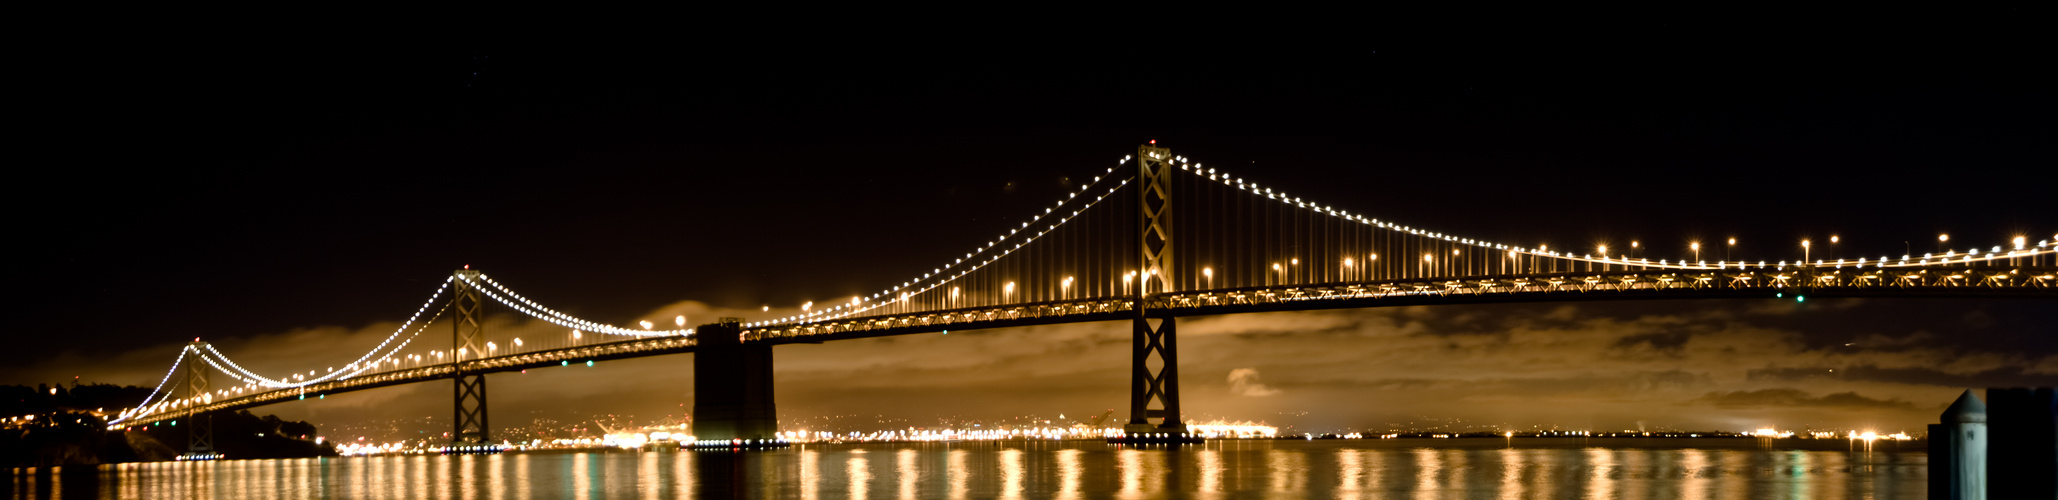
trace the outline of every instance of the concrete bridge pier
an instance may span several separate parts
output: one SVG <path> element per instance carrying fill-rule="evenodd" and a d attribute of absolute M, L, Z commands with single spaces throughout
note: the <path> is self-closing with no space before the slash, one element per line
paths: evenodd
<path fill-rule="evenodd" d="M 1941 423 L 1930 425 L 1928 431 L 1929 443 L 1928 494 L 1931 499 L 1969 500 L 1983 500 L 1987 498 L 1987 451 L 1988 435 L 1986 405 L 1968 389 L 1940 417 Z"/>
<path fill-rule="evenodd" d="M 763 343 L 746 343 L 741 340 L 740 318 L 722 318 L 718 323 L 699 326 L 695 331 L 693 432 L 696 440 L 773 440 L 778 432 L 774 399 L 772 345 Z"/>

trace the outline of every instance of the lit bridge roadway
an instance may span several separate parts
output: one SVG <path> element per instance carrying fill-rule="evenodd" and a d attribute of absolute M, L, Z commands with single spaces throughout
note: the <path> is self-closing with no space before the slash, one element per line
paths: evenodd
<path fill-rule="evenodd" d="M 731 318 L 689 329 L 681 315 L 674 330 L 620 327 L 570 316 L 520 294 L 476 270 L 458 270 L 395 333 L 350 364 L 303 368 L 279 378 L 254 373 L 202 341 L 189 344 L 144 404 L 121 412 L 110 427 L 147 425 L 222 411 L 424 381 L 455 380 L 453 442 L 490 444 L 485 374 L 570 364 L 694 352 L 695 435 L 704 437 L 764 440 L 778 431 L 772 403 L 771 346 L 945 331 L 1128 320 L 1135 329 L 1129 436 L 1185 437 L 1177 388 L 1175 319 L 1194 316 L 1347 308 L 1525 302 L 1802 297 L 2058 299 L 2058 239 L 2006 234 L 2001 245 L 1963 247 L 1938 234 L 1935 252 L 1912 255 L 1857 254 L 1836 235 L 1766 252 L 1773 261 L 1732 259 L 1737 240 L 1656 247 L 1600 241 L 1579 249 L 1500 242 L 1426 230 L 1308 200 L 1146 145 L 1023 220 L 930 267 L 868 293 L 814 307 L 811 301 L 785 317 L 750 321 Z M 563 338 L 528 338 L 484 330 L 485 306 L 494 305 L 566 329 Z M 414 340 L 448 312 L 453 342 L 448 349 Z M 190 440 L 209 444 L 203 425 Z M 210 374 L 226 377 L 222 386 L 210 385 Z"/>
<path fill-rule="evenodd" d="M 1661 271 L 1640 270 L 1469 277 L 1463 279 L 1393 280 L 1256 287 L 1161 294 L 1146 299 L 1146 308 L 1158 314 L 1181 317 L 1263 312 L 1421 305 L 1663 299 L 1770 298 L 1777 294 L 1831 298 L 2058 298 L 2058 267 L 1965 267 L 1908 271 L 1836 269 Z M 774 344 L 815 343 L 837 340 L 1025 326 L 1127 320 L 1135 315 L 1132 298 L 1066 300 L 753 327 L 742 331 L 747 341 Z M 693 352 L 697 342 L 691 335 L 637 339 L 414 367 L 207 402 L 189 408 L 199 412 L 234 410 L 302 399 L 419 382 L 447 380 L 459 374 L 508 372 L 573 364 Z M 125 424 L 144 425 L 185 416 L 187 408 L 134 418 Z"/>
<path fill-rule="evenodd" d="M 1421 305 L 1663 299 L 1766 298 L 1785 293 L 1826 298 L 1847 297 L 1916 298 L 2058 298 L 2058 267 L 1929 269 L 1905 272 L 1851 269 L 1662 271 L 1641 270 L 1407 280 L 1392 280 L 1299 285 L 1283 285 L 1158 294 L 1144 300 L 1153 317 L 1178 317 L 1263 312 Z M 746 328 L 748 340 L 784 344 L 935 332 L 944 329 L 962 330 L 1131 319 L 1135 314 L 1132 299 L 1090 299 L 1053 301 L 996 307 L 983 307 Z"/>

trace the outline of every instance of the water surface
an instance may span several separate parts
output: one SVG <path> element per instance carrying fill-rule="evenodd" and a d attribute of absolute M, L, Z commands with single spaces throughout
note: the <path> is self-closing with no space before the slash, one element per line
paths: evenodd
<path fill-rule="evenodd" d="M 131 464 L 39 474 L 17 474 L 12 481 L 12 498 L 400 498 L 441 499 L 618 498 L 1298 498 L 1922 498 L 1926 493 L 1926 455 L 1918 444 L 1879 443 L 1871 449 L 1839 441 L 1712 439 L 1538 439 L 1432 439 L 1289 441 L 1220 441 L 1174 449 L 1122 447 L 1093 442 L 1047 442 L 809 445 L 771 452 L 649 452 L 521 453 L 456 456 L 414 455 L 310 459 Z"/>

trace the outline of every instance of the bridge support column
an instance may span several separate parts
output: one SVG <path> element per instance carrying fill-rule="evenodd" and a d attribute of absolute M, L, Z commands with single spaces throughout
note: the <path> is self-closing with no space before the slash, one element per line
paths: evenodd
<path fill-rule="evenodd" d="M 212 443 L 213 434 L 210 415 L 196 411 L 190 411 L 187 418 L 188 442 L 188 458 L 211 458 L 215 449 Z M 211 388 L 206 364 L 196 359 L 191 362 L 186 376 L 187 396 L 191 401 L 208 401 Z M 189 345 L 197 357 L 206 344 L 196 341 Z"/>
<path fill-rule="evenodd" d="M 475 287 L 480 274 L 478 270 L 456 270 L 452 283 L 453 287 L 452 305 L 455 310 L 452 353 L 456 368 L 454 391 L 454 427 L 451 437 L 453 444 L 485 444 L 490 442 L 485 373 L 467 372 L 465 360 L 486 357 L 482 320 L 484 304 L 480 293 Z"/>
<path fill-rule="evenodd" d="M 1136 318 L 1134 324 L 1131 418 L 1123 430 L 1132 435 L 1143 433 L 1167 433 L 1183 435 L 1187 432 L 1180 414 L 1176 345 L 1176 318 L 1167 316 L 1154 329 L 1147 318 Z M 1150 366 L 1150 361 L 1154 353 L 1162 365 L 1154 371 Z M 1149 408 L 1154 402 L 1159 404 L 1160 408 Z M 1159 419 L 1153 424 L 1150 419 Z"/>
<path fill-rule="evenodd" d="M 694 408 L 692 426 L 696 440 L 774 440 L 778 431 L 774 399 L 772 345 L 763 343 L 742 341 L 740 319 L 722 318 L 720 322 L 697 327 L 694 366 Z"/>

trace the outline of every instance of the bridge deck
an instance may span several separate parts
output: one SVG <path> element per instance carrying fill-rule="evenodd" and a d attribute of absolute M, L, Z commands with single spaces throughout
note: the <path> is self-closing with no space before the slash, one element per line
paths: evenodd
<path fill-rule="evenodd" d="M 2058 267 L 1970 266 L 1938 269 L 1797 268 L 1791 269 L 1639 270 L 1294 284 L 1158 294 L 1145 300 L 1153 315 L 1190 316 L 1279 311 L 1426 305 L 1554 301 L 1738 298 L 1770 297 L 1774 293 L 1794 293 L 1820 297 L 1920 298 L 1925 297 L 2058 298 Z M 850 318 L 747 328 L 743 333 L 747 341 L 787 344 L 962 330 L 1133 319 L 1135 300 L 1127 297 L 1068 300 Z M 120 424 L 134 426 L 181 418 L 191 413 L 240 409 L 319 395 L 335 394 L 410 383 L 453 378 L 461 373 L 494 373 L 582 362 L 693 352 L 696 342 L 692 337 L 657 337 L 400 369 L 299 387 L 262 392 L 139 416 Z"/>
<path fill-rule="evenodd" d="M 1483 276 L 1450 278 L 1294 284 L 1161 294 L 1145 299 L 1153 316 L 1192 316 L 1258 312 L 1423 305 L 1589 300 L 1624 300 L 1768 297 L 1787 292 L 1826 297 L 1901 297 L 2058 298 L 2058 267 L 1981 267 L 1942 269 L 1859 269 L 1853 268 L 1662 271 L 1643 270 Z M 812 342 L 928 332 L 1128 319 L 1134 316 L 1134 298 L 1098 298 L 848 318 L 750 328 L 745 332 L 752 340 L 785 343 Z"/>
<path fill-rule="evenodd" d="M 460 373 L 489 373 L 515 371 L 561 365 L 565 363 L 608 360 L 692 352 L 696 343 L 692 337 L 658 337 L 508 355 L 454 363 L 445 363 L 374 373 L 343 379 L 216 400 L 191 407 L 176 408 L 123 421 L 121 425 L 138 426 L 182 418 L 194 412 L 228 411 L 323 395 L 344 393 L 403 384 L 453 378 Z"/>

